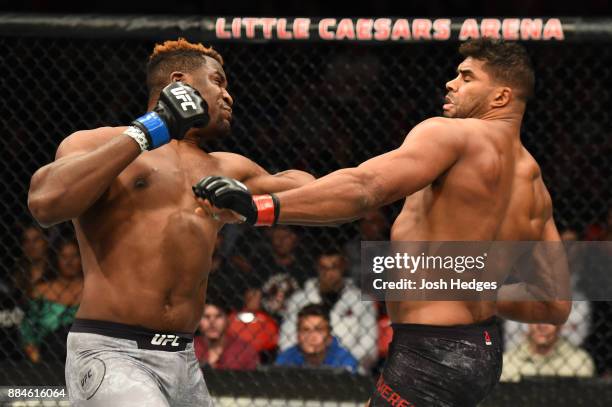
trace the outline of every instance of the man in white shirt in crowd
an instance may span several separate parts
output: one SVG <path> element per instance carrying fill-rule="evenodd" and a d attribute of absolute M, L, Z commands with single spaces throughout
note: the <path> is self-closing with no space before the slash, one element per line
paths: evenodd
<path fill-rule="evenodd" d="M 587 352 L 559 336 L 562 326 L 547 324 L 529 324 L 527 339 L 515 349 L 504 353 L 501 381 L 520 381 L 523 377 L 544 376 L 585 377 L 592 377 L 595 372 L 594 362 Z"/>
<path fill-rule="evenodd" d="M 317 264 L 318 277 L 306 281 L 304 289 L 293 294 L 287 302 L 286 310 L 281 328 L 279 346 L 282 352 L 297 342 L 297 316 L 300 309 L 309 303 L 323 303 L 329 310 L 332 332 L 339 340 L 341 346 L 349 349 L 359 362 L 362 369 L 367 370 L 377 358 L 377 333 L 376 310 L 373 302 L 362 301 L 360 289 L 347 277 L 348 263 L 342 252 L 335 250 L 330 250 L 320 255 Z"/>

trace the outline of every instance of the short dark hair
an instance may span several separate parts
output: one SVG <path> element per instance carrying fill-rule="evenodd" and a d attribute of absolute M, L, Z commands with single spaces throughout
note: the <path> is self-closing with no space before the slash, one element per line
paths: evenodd
<path fill-rule="evenodd" d="M 18 225 L 20 231 L 22 244 L 25 236 L 26 231 L 32 229 L 37 231 L 41 233 L 42 236 L 46 239 L 48 239 L 48 234 L 47 230 L 39 226 L 37 223 L 32 222 L 30 223 L 26 223 Z"/>
<path fill-rule="evenodd" d="M 52 248 L 50 252 L 50 266 L 45 276 L 45 281 L 49 281 L 58 278 L 60 274 L 59 269 L 59 259 L 61 250 L 65 247 L 72 245 L 76 247 L 80 257 L 80 247 L 77 240 L 72 236 L 59 239 L 53 243 Z"/>
<path fill-rule="evenodd" d="M 147 76 L 147 87 L 149 91 L 149 96 L 160 92 L 162 88 L 168 84 L 168 76 L 171 72 L 176 71 L 190 72 L 206 64 L 206 56 L 214 59 L 221 65 L 223 65 L 223 59 L 219 53 L 211 47 L 206 47 L 199 43 L 191 43 L 183 38 L 177 40 L 167 41 L 161 44 L 156 44 L 147 64 L 146 70 Z"/>
<path fill-rule="evenodd" d="M 298 234 L 297 229 L 294 227 L 290 225 L 278 224 L 279 225 L 275 225 L 272 229 L 271 227 L 270 232 L 272 232 L 280 230 L 285 230 L 290 232 L 296 235 L 297 236 Z"/>
<path fill-rule="evenodd" d="M 207 298 L 205 302 L 205 307 L 208 306 L 213 306 L 215 307 L 222 312 L 225 316 L 229 315 L 230 311 L 230 310 L 224 302 L 217 298 Z"/>
<path fill-rule="evenodd" d="M 324 256 L 338 256 L 344 259 L 346 256 L 344 252 L 341 248 L 334 246 L 329 246 L 322 248 L 318 253 L 317 259 L 318 258 L 320 258 Z"/>
<path fill-rule="evenodd" d="M 488 38 L 482 38 L 467 41 L 460 46 L 459 52 L 464 58 L 471 57 L 485 62 L 484 67 L 492 75 L 495 80 L 508 85 L 517 91 L 516 96 L 521 100 L 526 101 L 533 96 L 534 91 L 535 79 L 534 71 L 529 57 L 525 48 L 521 45 L 515 42 L 509 42 Z"/>
<path fill-rule="evenodd" d="M 299 328 L 300 321 L 304 318 L 310 316 L 318 316 L 324 318 L 329 324 L 330 322 L 329 311 L 327 307 L 322 304 L 314 303 L 310 303 L 305 306 L 298 312 L 298 316 L 297 321 Z"/>

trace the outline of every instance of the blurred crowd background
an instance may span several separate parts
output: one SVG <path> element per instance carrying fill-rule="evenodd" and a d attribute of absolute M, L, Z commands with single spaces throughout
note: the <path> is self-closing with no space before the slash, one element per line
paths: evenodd
<path fill-rule="evenodd" d="M 3 68 L 1 109 L 0 190 L 2 206 L 0 222 L 0 367 L 34 363 L 42 369 L 65 359 L 65 339 L 78 307 L 83 278 L 79 253 L 70 223 L 43 230 L 33 223 L 26 206 L 30 175 L 39 167 L 52 160 L 59 141 L 74 131 L 106 125 L 125 125 L 144 111 L 146 100 L 144 67 L 154 42 L 133 40 L 0 37 L 0 64 Z M 212 45 L 222 54 L 234 104 L 233 134 L 224 140 L 206 140 L 201 147 L 208 151 L 223 150 L 244 154 L 272 172 L 293 168 L 305 170 L 318 177 L 397 147 L 414 124 L 441 113 L 446 81 L 452 78 L 460 60 L 455 43 L 389 45 L 222 43 Z M 359 285 L 360 241 L 388 240 L 390 224 L 400 209 L 397 204 L 371 212 L 354 224 L 331 228 L 276 227 L 267 229 L 226 226 L 217 240 L 205 309 L 196 337 L 196 354 L 204 369 L 251 370 L 285 366 L 347 370 L 353 374 L 377 376 L 387 354 L 392 332 L 383 303 L 362 300 Z M 555 206 L 555 218 L 564 240 L 612 241 L 612 137 L 610 73 L 612 50 L 599 44 L 528 44 L 537 77 L 536 97 L 528 105 L 522 141 L 539 162 Z M 564 327 L 504 323 L 504 369 L 501 380 L 515 381 L 534 376 L 609 377 L 612 373 L 612 302 L 582 300 L 588 295 L 575 288 L 573 312 Z M 602 253 L 603 273 L 610 272 L 612 253 Z M 0 383 L 7 381 L 0 368 Z M 40 0 L 41 10 L 49 3 Z"/>

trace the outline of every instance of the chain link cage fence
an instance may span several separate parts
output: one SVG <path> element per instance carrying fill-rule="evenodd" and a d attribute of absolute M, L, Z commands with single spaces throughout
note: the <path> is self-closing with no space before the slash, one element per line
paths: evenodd
<path fill-rule="evenodd" d="M 126 31 L 74 36 L 51 30 L 32 33 L 14 25 L 5 26 L 0 37 L 1 256 L 0 264 L 0 385 L 64 385 L 65 338 L 78 305 L 78 277 L 65 278 L 66 270 L 79 268 L 70 223 L 41 231 L 33 222 L 27 207 L 29 180 L 36 169 L 53 160 L 60 140 L 79 129 L 124 125 L 146 111 L 145 64 L 157 39 L 174 39 L 182 33 L 177 31 L 162 38 L 161 35 L 135 36 Z M 202 145 L 207 151 L 233 151 L 256 161 L 270 172 L 302 168 L 318 177 L 340 168 L 358 165 L 364 160 L 397 147 L 411 128 L 425 118 L 440 115 L 446 82 L 453 77 L 460 59 L 457 41 L 370 44 L 366 42 L 226 41 L 203 38 L 223 55 L 235 112 L 231 136 Z M 381 304 L 361 301 L 346 288 L 335 296 L 318 297 L 331 311 L 333 333 L 357 360 L 356 373 L 283 369 L 274 366 L 278 355 L 295 344 L 295 315 L 308 302 L 295 294 L 305 290 L 316 291 L 317 266 L 323 256 L 333 256 L 335 251 L 348 258 L 343 267 L 347 282 L 355 279 L 361 240 L 387 240 L 390 223 L 400 208 L 396 204 L 368 215 L 367 219 L 336 228 L 281 227 L 268 230 L 226 226 L 216 248 L 207 297 L 226 312 L 227 335 L 240 340 L 240 347 L 251 357 L 227 362 L 228 370 L 215 369 L 203 357 L 205 376 L 213 393 L 222 405 L 269 405 L 271 399 L 301 398 L 290 394 L 304 392 L 304 398 L 356 405 L 366 400 L 382 367 L 390 338 L 389 321 Z M 570 231 L 580 240 L 603 240 L 612 221 L 612 49 L 607 41 L 524 42 L 535 66 L 537 84 L 535 98 L 529 103 L 522 131 L 523 143 L 541 165 L 543 176 L 553 198 L 557 225 L 570 238 Z M 609 390 L 601 381 L 612 372 L 612 305 L 607 302 L 576 301 L 569 321 L 560 332 L 565 360 L 530 360 L 532 370 L 522 371 L 507 379 L 519 383 L 500 385 L 486 405 L 548 405 L 541 400 L 546 387 L 550 394 Z M 505 324 L 504 344 L 507 355 L 523 353 L 529 336 L 528 327 L 512 323 Z M 582 377 L 568 386 L 550 379 L 533 384 L 544 376 Z"/>

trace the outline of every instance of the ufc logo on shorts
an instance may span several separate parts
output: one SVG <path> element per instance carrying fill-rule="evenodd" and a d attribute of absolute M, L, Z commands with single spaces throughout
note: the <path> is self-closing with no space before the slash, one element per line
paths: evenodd
<path fill-rule="evenodd" d="M 183 100 L 182 104 L 181 102 L 181 107 L 183 111 L 187 111 L 189 106 L 193 110 L 197 110 L 197 106 L 196 105 L 192 100 L 192 99 L 188 93 L 187 95 L 187 90 L 183 87 L 176 87 L 178 88 L 171 89 L 171 93 L 179 100 Z"/>
<path fill-rule="evenodd" d="M 165 346 L 170 342 L 170 346 L 172 346 L 177 347 L 181 345 L 176 341 L 178 340 L 178 336 L 174 335 L 159 334 L 155 334 L 155 335 L 151 341 L 151 344 L 156 345 Z"/>
<path fill-rule="evenodd" d="M 81 382 L 81 386 L 84 388 L 88 381 L 92 376 L 91 369 L 82 377 Z"/>

